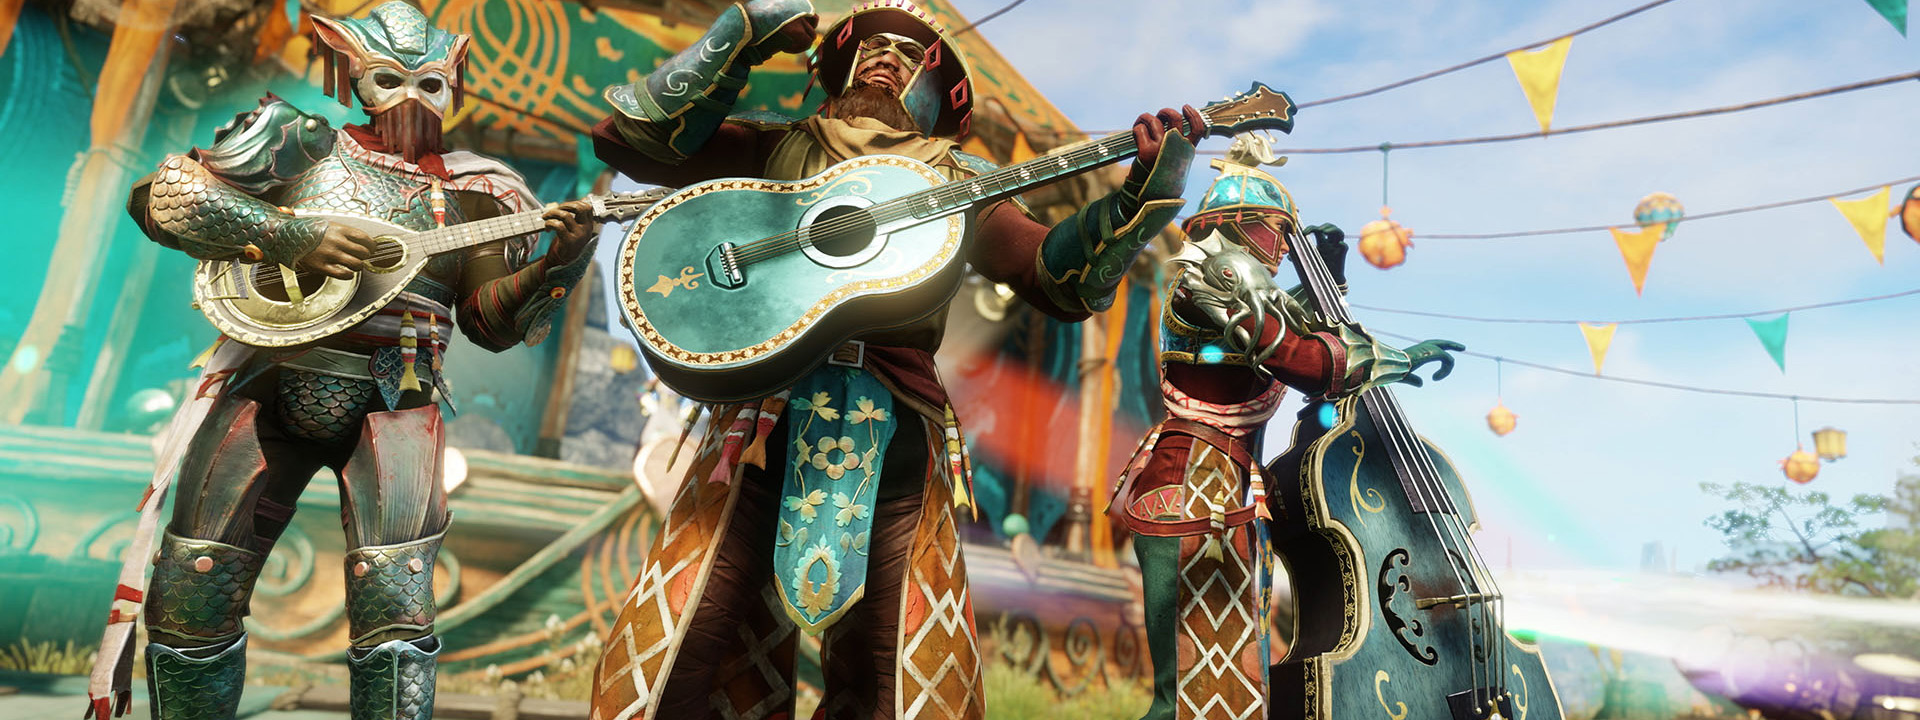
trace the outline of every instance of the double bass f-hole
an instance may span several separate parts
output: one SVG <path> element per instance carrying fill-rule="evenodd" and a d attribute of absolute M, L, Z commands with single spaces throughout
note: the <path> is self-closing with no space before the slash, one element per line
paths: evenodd
<path fill-rule="evenodd" d="M 1376 585 L 1379 609 L 1393 637 L 1412 658 L 1426 665 L 1433 666 L 1438 663 L 1438 652 L 1426 638 L 1426 626 L 1421 620 L 1402 616 L 1394 607 L 1394 600 L 1401 595 L 1410 595 L 1412 590 L 1411 579 L 1405 570 L 1411 563 L 1411 552 L 1405 548 L 1396 548 L 1383 559 L 1376 578 Z"/>

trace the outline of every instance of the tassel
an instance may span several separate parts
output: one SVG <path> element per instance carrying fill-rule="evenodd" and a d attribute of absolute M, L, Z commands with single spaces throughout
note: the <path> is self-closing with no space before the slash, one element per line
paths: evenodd
<path fill-rule="evenodd" d="M 418 343 L 417 330 L 413 313 L 409 310 L 403 313 L 400 343 L 404 371 L 399 383 L 399 389 L 403 391 L 421 391 L 422 387 L 416 370 L 417 350 Z"/>
<path fill-rule="evenodd" d="M 441 180 L 436 177 L 431 180 L 430 199 L 432 214 L 437 228 L 446 228 L 446 200 Z"/>
<path fill-rule="evenodd" d="M 1261 520 L 1269 521 L 1273 519 L 1267 503 L 1263 475 L 1257 468 L 1250 468 L 1251 484 L 1250 501 L 1254 504 L 1256 517 Z"/>
<path fill-rule="evenodd" d="M 756 415 L 747 411 L 752 407 L 743 405 L 735 408 L 735 417 L 725 433 L 719 459 L 708 478 L 709 483 L 726 484 L 731 482 L 734 469 L 739 462 L 746 442 L 746 434 L 754 425 Z"/>
<path fill-rule="evenodd" d="M 741 456 L 741 463 L 765 469 L 765 445 L 772 429 L 783 412 L 791 390 L 787 390 L 764 400 L 759 407 L 754 438 Z"/>
<path fill-rule="evenodd" d="M 1223 561 L 1224 536 L 1226 532 L 1224 507 L 1226 502 L 1224 495 L 1217 493 L 1213 501 L 1209 519 L 1209 534 L 1203 553 L 1206 558 L 1216 561 Z"/>
<path fill-rule="evenodd" d="M 944 407 L 944 425 L 945 445 L 953 492 L 953 503 L 955 508 L 969 508 L 977 519 L 978 509 L 973 503 L 971 495 L 971 482 L 957 420 L 950 405 Z"/>
<path fill-rule="evenodd" d="M 442 360 L 445 347 L 441 339 L 437 322 L 437 315 L 429 314 L 429 348 L 432 356 L 431 367 L 438 374 L 443 368 Z"/>
<path fill-rule="evenodd" d="M 213 355 L 228 339 L 225 335 L 221 335 L 209 346 L 196 357 L 189 365 L 189 369 L 197 369 L 205 367 Z"/>

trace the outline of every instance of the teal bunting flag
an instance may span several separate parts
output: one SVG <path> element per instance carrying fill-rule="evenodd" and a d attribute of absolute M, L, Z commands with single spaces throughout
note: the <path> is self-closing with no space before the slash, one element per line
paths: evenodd
<path fill-rule="evenodd" d="M 1746 321 L 1781 371 L 1785 372 L 1784 357 L 1788 328 L 1789 314 L 1783 314 L 1776 318 L 1765 320 L 1746 319 Z"/>
<path fill-rule="evenodd" d="M 1908 0 L 1867 0 L 1868 4 L 1878 12 L 1904 36 L 1907 34 Z"/>

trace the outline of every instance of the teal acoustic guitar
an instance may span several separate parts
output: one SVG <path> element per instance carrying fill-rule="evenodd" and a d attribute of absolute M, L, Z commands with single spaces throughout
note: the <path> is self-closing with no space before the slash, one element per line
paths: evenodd
<path fill-rule="evenodd" d="M 774 394 L 822 364 L 836 346 L 865 332 L 917 322 L 944 306 L 962 283 L 963 245 L 971 208 L 1133 156 L 1137 150 L 1131 131 L 1071 146 L 964 181 L 949 182 L 932 166 L 900 156 L 878 155 L 852 159 L 804 180 L 723 179 L 687 186 L 642 214 L 620 248 L 619 292 L 622 308 L 653 371 L 681 395 L 707 402 L 732 402 Z M 1292 130 L 1294 105 L 1286 95 L 1257 82 L 1247 91 L 1201 110 L 1213 135 L 1268 129 Z"/>

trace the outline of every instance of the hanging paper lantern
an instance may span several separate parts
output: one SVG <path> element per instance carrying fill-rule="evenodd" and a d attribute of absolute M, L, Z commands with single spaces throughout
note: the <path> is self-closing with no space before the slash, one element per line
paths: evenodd
<path fill-rule="evenodd" d="M 1412 246 L 1412 232 L 1390 219 L 1391 208 L 1382 206 L 1381 219 L 1367 223 L 1362 227 L 1359 249 L 1363 257 L 1371 264 L 1382 269 L 1388 269 L 1404 262 L 1407 248 Z"/>
<path fill-rule="evenodd" d="M 1805 484 L 1811 482 L 1817 475 L 1819 471 L 1819 461 L 1816 456 L 1801 449 L 1798 449 L 1781 462 L 1782 469 L 1787 478 L 1799 484 Z"/>
<path fill-rule="evenodd" d="M 1643 197 L 1634 209 L 1634 217 L 1641 229 L 1660 224 L 1665 225 L 1661 240 L 1665 241 L 1671 237 L 1684 214 L 1684 207 L 1673 195 L 1663 192 L 1656 192 Z"/>
<path fill-rule="evenodd" d="M 1498 436 L 1505 436 L 1513 430 L 1517 423 L 1517 416 L 1502 404 L 1498 403 L 1487 415 L 1487 423 L 1490 429 Z"/>
<path fill-rule="evenodd" d="M 1908 193 L 1900 211 L 1901 224 L 1904 231 L 1913 240 L 1920 243 L 1920 185 L 1915 185 Z"/>
<path fill-rule="evenodd" d="M 1821 460 L 1829 462 L 1846 457 L 1846 432 L 1829 426 L 1818 430 L 1814 431 L 1813 436 L 1816 446 L 1816 452 Z"/>

